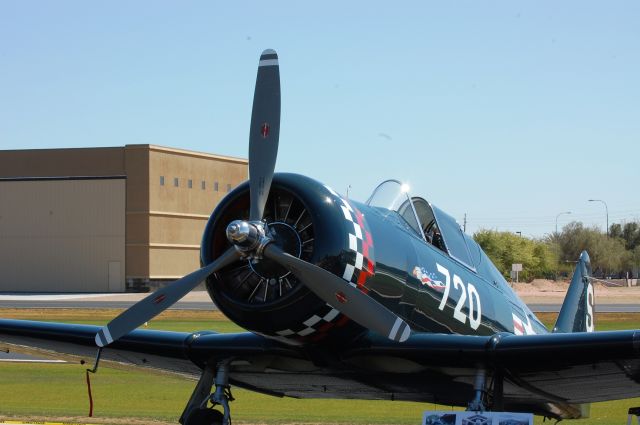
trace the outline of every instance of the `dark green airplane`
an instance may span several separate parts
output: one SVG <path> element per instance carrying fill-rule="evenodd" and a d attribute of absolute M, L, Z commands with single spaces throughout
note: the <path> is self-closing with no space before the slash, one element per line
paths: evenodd
<path fill-rule="evenodd" d="M 267 50 L 260 57 L 250 130 L 249 161 L 250 179 L 226 196 L 211 215 L 203 235 L 201 251 L 202 268 L 153 293 L 102 327 L 0 319 L 0 341 L 12 348 L 26 346 L 90 357 L 99 346 L 96 364 L 100 358 L 143 367 L 193 374 L 201 377 L 179 421 L 185 425 L 229 424 L 230 385 L 281 397 L 403 400 L 465 406 L 472 410 L 527 412 L 554 418 L 577 418 L 584 415 L 586 403 L 640 396 L 640 331 L 594 332 L 594 297 L 588 253 L 582 253 L 556 324 L 550 332 L 513 291 L 476 242 L 464 233 L 454 219 L 422 198 L 409 196 L 408 188 L 393 179 L 380 184 L 365 203 L 353 201 L 309 177 L 274 172 L 280 124 L 280 89 L 278 61 L 275 51 Z M 217 308 L 249 333 L 223 334 L 207 331 L 193 334 L 135 329 L 169 307 L 203 281 Z"/>

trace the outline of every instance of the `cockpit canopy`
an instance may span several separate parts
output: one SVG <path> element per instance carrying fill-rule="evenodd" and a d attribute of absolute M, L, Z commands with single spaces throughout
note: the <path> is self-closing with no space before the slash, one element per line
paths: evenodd
<path fill-rule="evenodd" d="M 397 180 L 387 180 L 378 186 L 367 201 L 367 205 L 375 207 L 392 219 L 399 217 L 408 229 L 427 242 L 446 253 L 452 258 L 470 269 L 474 270 L 480 259 L 478 247 L 474 240 L 464 233 L 455 219 L 441 210 L 420 197 L 412 197 L 409 192 L 409 186 Z"/>

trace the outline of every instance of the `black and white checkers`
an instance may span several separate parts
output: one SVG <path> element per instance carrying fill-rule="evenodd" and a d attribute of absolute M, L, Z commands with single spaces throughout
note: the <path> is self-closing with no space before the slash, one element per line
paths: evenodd
<path fill-rule="evenodd" d="M 363 215 L 346 200 L 329 187 L 324 186 L 334 198 L 335 203 L 339 206 L 346 221 L 346 239 L 347 253 L 343 256 L 346 260 L 342 278 L 354 287 L 358 288 L 364 293 L 368 292 L 364 284 L 369 276 L 374 275 L 375 265 L 373 258 L 373 243 L 370 231 L 366 225 Z M 319 336 L 338 324 L 349 320 L 337 310 L 327 303 L 321 310 L 312 315 L 299 326 L 275 332 L 278 336 L 289 338 L 296 338 L 314 336 Z"/>

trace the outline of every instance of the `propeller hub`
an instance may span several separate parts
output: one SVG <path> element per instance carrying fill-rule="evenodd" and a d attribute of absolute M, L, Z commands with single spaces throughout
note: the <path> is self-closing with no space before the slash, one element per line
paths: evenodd
<path fill-rule="evenodd" d="M 246 242 L 251 236 L 252 232 L 252 228 L 247 221 L 236 220 L 228 225 L 226 233 L 229 240 L 233 243 L 238 243 L 238 244 Z"/>
<path fill-rule="evenodd" d="M 272 242 L 285 252 L 300 259 L 302 251 L 302 242 L 299 235 L 294 227 L 283 222 L 268 223 L 268 229 Z M 259 276 L 268 280 L 271 285 L 275 284 L 278 280 L 288 276 L 291 272 L 285 267 L 269 259 L 263 259 L 259 261 L 250 261 L 249 264 L 252 270 Z"/>
<path fill-rule="evenodd" d="M 266 236 L 264 224 L 261 222 L 252 222 L 241 220 L 235 220 L 227 226 L 226 233 L 228 240 L 240 251 L 245 254 L 255 251 L 252 256 L 255 257 L 260 257 L 263 248 L 272 240 Z"/>

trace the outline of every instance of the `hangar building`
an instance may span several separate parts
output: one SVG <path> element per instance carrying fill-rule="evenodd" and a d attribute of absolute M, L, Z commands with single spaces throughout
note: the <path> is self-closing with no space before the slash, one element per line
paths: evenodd
<path fill-rule="evenodd" d="M 128 145 L 123 147 L 65 149 L 0 150 L 0 292 L 118 292 L 144 289 L 151 285 L 174 280 L 198 268 L 200 240 L 207 220 L 220 199 L 240 183 L 247 179 L 248 160 L 151 145 Z"/>

